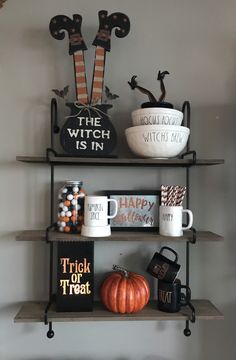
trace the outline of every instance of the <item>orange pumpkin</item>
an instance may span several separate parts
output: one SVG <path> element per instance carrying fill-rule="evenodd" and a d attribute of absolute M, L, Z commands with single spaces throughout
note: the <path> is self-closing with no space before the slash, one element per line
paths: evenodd
<path fill-rule="evenodd" d="M 134 313 L 142 310 L 144 306 L 148 303 L 150 296 L 150 290 L 149 285 L 147 281 L 143 276 L 126 270 L 118 266 L 114 265 L 113 268 L 114 272 L 105 279 L 101 286 L 100 290 L 100 294 L 101 300 L 107 309 L 113 312 L 118 313 Z"/>

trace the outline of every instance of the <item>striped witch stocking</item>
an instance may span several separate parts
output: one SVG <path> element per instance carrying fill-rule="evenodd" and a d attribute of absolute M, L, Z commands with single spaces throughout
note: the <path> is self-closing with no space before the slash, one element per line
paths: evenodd
<path fill-rule="evenodd" d="M 69 54 L 73 56 L 74 69 L 75 75 L 76 95 L 77 101 L 84 104 L 88 104 L 88 97 L 86 81 L 84 57 L 84 52 L 87 48 L 85 43 L 81 32 L 82 16 L 78 14 L 74 14 L 72 19 L 64 15 L 57 15 L 51 19 L 49 27 L 51 35 L 55 38 L 59 40 L 63 40 L 67 31 L 69 38 Z"/>
<path fill-rule="evenodd" d="M 91 99 L 91 103 L 94 104 L 101 104 L 102 100 L 103 84 L 104 80 L 105 60 L 105 49 L 97 45 L 96 49 L 95 58 L 94 69 L 92 86 Z"/>
<path fill-rule="evenodd" d="M 88 96 L 87 85 L 85 67 L 84 56 L 84 52 L 82 51 L 77 51 L 73 54 L 74 60 L 75 77 L 76 83 L 76 93 L 77 101 L 78 101 L 83 104 L 88 104 L 89 100 L 88 101 Z"/>

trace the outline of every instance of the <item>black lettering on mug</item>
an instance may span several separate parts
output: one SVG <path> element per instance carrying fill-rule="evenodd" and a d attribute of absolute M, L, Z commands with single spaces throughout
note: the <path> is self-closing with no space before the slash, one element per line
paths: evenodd
<path fill-rule="evenodd" d="M 100 212 L 90 212 L 90 220 L 99 220 L 100 218 Z"/>
<path fill-rule="evenodd" d="M 99 211 L 103 211 L 103 204 L 88 204 L 88 210 L 91 211 L 95 211 L 95 212 Z"/>
<path fill-rule="evenodd" d="M 162 215 L 162 217 L 163 221 L 173 221 L 173 214 L 166 213 Z"/>

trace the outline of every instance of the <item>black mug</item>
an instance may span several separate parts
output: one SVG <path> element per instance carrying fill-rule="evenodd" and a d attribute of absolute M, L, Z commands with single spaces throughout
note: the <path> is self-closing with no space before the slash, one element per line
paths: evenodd
<path fill-rule="evenodd" d="M 158 309 L 162 311 L 171 313 L 178 312 L 180 311 L 181 307 L 181 306 L 185 306 L 189 304 L 191 300 L 191 291 L 189 287 L 185 285 L 181 285 L 181 283 L 179 279 L 175 279 L 174 283 L 168 283 L 164 281 L 158 281 Z M 181 293 L 181 289 L 185 289 L 187 294 Z"/>
<path fill-rule="evenodd" d="M 162 247 L 159 254 L 156 252 L 153 257 L 147 268 L 147 272 L 148 272 L 153 276 L 159 279 L 159 280 L 163 280 L 170 283 L 173 283 L 180 269 L 180 265 L 177 263 L 178 259 L 178 254 L 172 249 L 168 247 Z M 173 253 L 175 257 L 174 261 L 168 258 L 163 255 L 162 254 L 164 250 L 168 250 L 168 251 Z"/>

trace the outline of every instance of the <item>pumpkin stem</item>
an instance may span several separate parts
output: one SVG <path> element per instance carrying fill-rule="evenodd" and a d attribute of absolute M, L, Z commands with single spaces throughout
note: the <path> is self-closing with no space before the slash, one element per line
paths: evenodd
<path fill-rule="evenodd" d="M 118 265 L 113 265 L 112 269 L 115 271 L 119 271 L 123 272 L 125 277 L 128 278 L 128 271 L 124 268 Z"/>

